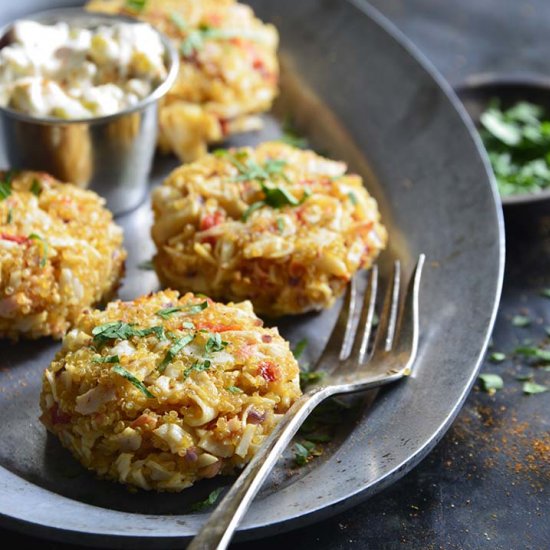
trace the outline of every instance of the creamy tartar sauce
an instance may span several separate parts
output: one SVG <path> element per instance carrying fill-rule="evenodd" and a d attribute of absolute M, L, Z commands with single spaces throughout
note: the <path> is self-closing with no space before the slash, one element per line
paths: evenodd
<path fill-rule="evenodd" d="M 93 29 L 80 28 L 61 22 L 51 25 L 45 25 L 29 20 L 22 20 L 15 23 L 10 34 L 10 43 L 0 50 L 0 105 L 34 116 L 67 119 L 88 118 L 112 114 L 134 105 L 147 96 L 166 78 L 167 72 L 164 60 L 165 49 L 158 34 L 147 23 L 118 23 L 108 26 L 99 26 Z"/>

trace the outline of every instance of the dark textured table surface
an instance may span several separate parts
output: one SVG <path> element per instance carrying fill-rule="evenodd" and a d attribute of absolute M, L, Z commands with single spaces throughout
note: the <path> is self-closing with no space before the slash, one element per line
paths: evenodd
<path fill-rule="evenodd" d="M 518 376 L 532 375 L 537 382 L 550 385 L 550 373 L 541 368 L 534 368 L 514 356 L 512 351 L 527 340 L 537 344 L 550 340 L 545 331 L 550 323 L 550 299 L 540 295 L 541 289 L 550 287 L 550 205 L 506 214 L 507 238 L 507 264 L 502 302 L 494 333 L 492 351 L 504 352 L 507 359 L 499 364 L 486 360 L 483 371 L 502 375 L 505 388 L 493 395 L 474 389 L 458 418 L 435 450 L 410 474 L 366 503 L 320 524 L 261 541 L 234 545 L 237 550 L 314 547 L 318 550 L 357 548 L 388 549 L 396 548 L 462 550 L 489 548 L 493 550 L 546 549 L 550 544 L 548 484 L 550 477 L 550 392 L 531 396 L 524 395 Z M 392 20 L 438 68 L 454 86 L 474 75 L 492 73 L 550 75 L 550 2 L 543 0 L 372 0 L 373 4 Z M 0 530 L 4 547 L 70 548 Z M 514 326 L 511 319 L 517 315 L 527 316 L 531 324 L 525 327 Z"/>

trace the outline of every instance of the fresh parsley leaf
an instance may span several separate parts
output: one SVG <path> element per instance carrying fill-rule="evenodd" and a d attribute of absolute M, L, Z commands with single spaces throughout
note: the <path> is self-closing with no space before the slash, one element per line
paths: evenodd
<path fill-rule="evenodd" d="M 147 398 L 154 398 L 154 396 L 140 380 L 127 370 L 119 365 L 115 365 L 112 369 L 112 371 L 118 374 L 127 380 L 144 394 Z"/>
<path fill-rule="evenodd" d="M 257 201 L 249 206 L 245 211 L 242 216 L 243 221 L 245 221 L 249 218 L 252 213 L 266 205 L 265 201 Z"/>
<path fill-rule="evenodd" d="M 120 360 L 118 355 L 113 355 L 111 356 L 103 356 L 94 357 L 92 360 L 93 363 L 101 363 L 99 364 L 108 363 L 120 363 Z"/>
<path fill-rule="evenodd" d="M 498 352 L 494 352 L 490 354 L 489 359 L 490 361 L 494 363 L 498 363 L 502 362 L 506 359 L 506 355 L 504 353 Z"/>
<path fill-rule="evenodd" d="M 309 385 L 315 382 L 322 380 L 325 376 L 325 372 L 321 371 L 308 371 L 300 369 L 299 377 L 300 379 L 300 384 L 302 388 L 304 388 Z"/>
<path fill-rule="evenodd" d="M 189 27 L 188 26 L 182 15 L 176 12 L 172 12 L 170 15 L 170 19 L 173 24 L 181 31 L 187 31 Z"/>
<path fill-rule="evenodd" d="M 163 360 L 158 367 L 159 372 L 163 373 L 169 363 L 171 363 L 183 348 L 188 344 L 194 340 L 196 334 L 190 334 L 182 337 L 177 340 L 168 350 Z"/>
<path fill-rule="evenodd" d="M 209 302 L 205 301 L 200 303 L 187 306 L 184 307 L 182 311 L 187 314 L 192 315 L 196 314 L 202 311 L 208 307 L 208 303 Z"/>
<path fill-rule="evenodd" d="M 498 375 L 489 373 L 479 374 L 479 378 L 481 383 L 481 388 L 489 394 L 493 394 L 497 391 L 503 388 L 504 384 L 502 378 Z"/>
<path fill-rule="evenodd" d="M 238 387 L 234 386 L 229 386 L 225 389 L 228 391 L 234 394 L 238 394 L 243 393 L 243 390 Z"/>
<path fill-rule="evenodd" d="M 204 360 L 197 360 L 191 367 L 187 368 L 184 372 L 184 379 L 187 379 L 192 372 L 201 372 L 207 370 L 211 367 L 211 361 L 206 359 Z"/>
<path fill-rule="evenodd" d="M 49 249 L 47 241 L 39 235 L 35 233 L 31 233 L 28 238 L 34 240 L 38 241 L 41 247 L 42 251 L 41 260 L 40 258 L 39 267 L 44 268 L 46 264 L 48 256 L 48 249 Z"/>
<path fill-rule="evenodd" d="M 526 316 L 521 315 L 517 315 L 512 318 L 512 325 L 518 327 L 526 327 L 530 325 L 531 324 L 531 320 Z"/>
<path fill-rule="evenodd" d="M 141 270 L 154 270 L 154 265 L 152 260 L 146 260 L 140 263 L 139 263 L 137 267 Z"/>
<path fill-rule="evenodd" d="M 30 189 L 33 194 L 38 197 L 41 193 L 42 192 L 42 188 L 39 181 L 35 178 L 32 182 L 31 189 Z"/>
<path fill-rule="evenodd" d="M 282 130 L 283 130 L 283 134 L 280 140 L 285 143 L 294 147 L 305 149 L 308 145 L 308 141 L 304 137 L 300 136 L 296 129 L 290 116 L 284 118 Z"/>
<path fill-rule="evenodd" d="M 199 502 L 194 504 L 191 508 L 191 510 L 197 512 L 202 511 L 206 509 L 215 504 L 224 488 L 220 487 L 211 492 L 205 500 Z"/>
<path fill-rule="evenodd" d="M 550 363 L 550 350 L 539 348 L 532 346 L 524 346 L 516 349 L 515 353 L 526 357 L 530 357 L 535 359 L 540 362 L 546 363 Z"/>
<path fill-rule="evenodd" d="M 295 443 L 294 448 L 294 458 L 295 462 L 298 466 L 302 466 L 307 463 L 310 456 L 309 450 L 301 443 Z"/>
<path fill-rule="evenodd" d="M 350 191 L 349 193 L 348 191 L 348 197 L 354 206 L 358 205 L 358 201 L 357 197 L 354 192 Z"/>
<path fill-rule="evenodd" d="M 307 338 L 303 338 L 297 343 L 292 351 L 293 354 L 296 360 L 297 360 L 301 357 L 308 345 L 308 341 Z"/>
<path fill-rule="evenodd" d="M 11 183 L 12 179 L 12 173 L 13 172 L 9 171 L 4 174 L 4 178 L 0 182 L 0 201 L 4 200 L 11 195 L 12 191 Z"/>
<path fill-rule="evenodd" d="M 524 393 L 529 395 L 541 393 L 548 391 L 549 387 L 530 381 L 526 381 L 523 385 L 523 391 Z"/>
<path fill-rule="evenodd" d="M 228 344 L 228 342 L 223 341 L 219 333 L 216 333 L 209 337 L 206 343 L 205 348 L 206 353 L 209 354 L 216 352 L 222 351 Z"/>
<path fill-rule="evenodd" d="M 155 314 L 160 317 L 166 320 L 170 318 L 173 314 L 178 313 L 182 311 L 182 307 L 170 307 L 157 311 Z"/>
<path fill-rule="evenodd" d="M 94 345 L 101 345 L 111 340 L 119 339 L 122 340 L 127 340 L 133 337 L 143 337 L 154 334 L 161 340 L 165 339 L 164 327 L 160 326 L 147 327 L 142 329 L 136 328 L 134 324 L 130 324 L 122 321 L 113 321 L 95 327 L 92 331 Z"/>
<path fill-rule="evenodd" d="M 125 7 L 131 10 L 131 11 L 138 12 L 142 11 L 146 6 L 148 0 L 126 0 L 125 5 Z"/>

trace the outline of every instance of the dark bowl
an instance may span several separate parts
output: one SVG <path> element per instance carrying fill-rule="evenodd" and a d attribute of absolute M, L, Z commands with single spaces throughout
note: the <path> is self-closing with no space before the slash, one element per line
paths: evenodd
<path fill-rule="evenodd" d="M 480 75 L 472 77 L 462 84 L 457 86 L 455 90 L 475 124 L 479 128 L 479 120 L 481 115 L 488 106 L 490 101 L 495 98 L 499 99 L 502 107 L 507 108 L 520 101 L 526 101 L 541 106 L 550 118 L 550 78 L 519 76 Z M 550 189 L 536 193 L 511 195 L 512 196 L 501 197 L 502 205 L 507 208 L 522 205 L 549 203 L 544 206 L 550 205 Z"/>

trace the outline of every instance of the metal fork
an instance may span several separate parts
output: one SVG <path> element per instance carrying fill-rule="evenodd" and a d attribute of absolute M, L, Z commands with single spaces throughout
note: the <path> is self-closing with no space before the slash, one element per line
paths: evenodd
<path fill-rule="evenodd" d="M 406 295 L 400 308 L 400 291 L 401 271 L 399 262 L 395 262 L 392 278 L 387 290 L 371 354 L 365 361 L 373 324 L 378 283 L 378 270 L 375 265 L 370 272 L 358 323 L 354 323 L 358 291 L 356 280 L 352 281 L 333 331 L 315 370 L 321 370 L 327 373 L 322 383 L 310 388 L 295 402 L 260 448 L 187 548 L 191 550 L 224 550 L 228 545 L 235 530 L 261 486 L 282 453 L 307 417 L 319 403 L 331 396 L 359 392 L 388 384 L 410 374 L 417 352 L 419 332 L 418 309 L 419 288 L 425 256 L 421 253 L 409 282 Z"/>

